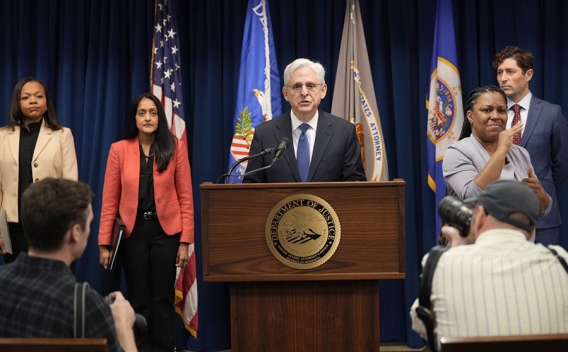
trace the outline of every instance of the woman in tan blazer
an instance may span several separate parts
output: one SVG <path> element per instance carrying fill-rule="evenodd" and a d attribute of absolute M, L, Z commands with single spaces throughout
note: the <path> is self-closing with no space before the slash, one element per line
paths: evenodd
<path fill-rule="evenodd" d="M 19 220 L 19 199 L 26 188 L 32 183 L 48 177 L 63 178 L 78 180 L 78 169 L 73 137 L 70 129 L 63 127 L 57 120 L 55 110 L 48 92 L 44 84 L 35 78 L 29 77 L 19 81 L 14 88 L 9 113 L 8 125 L 0 129 L 0 205 L 5 208 L 12 245 L 13 254 L 7 254 L 4 243 L 0 237 L 0 251 L 4 256 L 5 263 L 11 262 L 15 260 L 20 252 L 27 252 L 27 244 L 23 235 L 23 228 Z"/>

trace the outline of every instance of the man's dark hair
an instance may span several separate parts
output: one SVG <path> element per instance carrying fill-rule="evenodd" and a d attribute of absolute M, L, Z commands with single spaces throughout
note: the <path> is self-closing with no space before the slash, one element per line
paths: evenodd
<path fill-rule="evenodd" d="M 504 60 L 509 59 L 514 59 L 519 67 L 521 68 L 524 75 L 529 69 L 533 69 L 533 56 L 531 52 L 522 49 L 516 46 L 507 46 L 496 54 L 493 63 L 493 68 L 497 70 Z"/>
<path fill-rule="evenodd" d="M 20 222 L 23 228 L 24 234 L 30 248 L 48 252 L 55 251 L 61 247 L 64 237 L 68 230 L 76 224 L 85 229 L 92 197 L 94 195 L 89 186 L 83 182 L 64 179 L 47 178 L 29 186 L 23 194 L 21 199 L 20 216 Z"/>

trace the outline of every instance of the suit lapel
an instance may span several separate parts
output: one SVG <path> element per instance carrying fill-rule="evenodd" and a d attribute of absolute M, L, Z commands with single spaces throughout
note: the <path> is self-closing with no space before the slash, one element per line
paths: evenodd
<path fill-rule="evenodd" d="M 128 195 L 135 195 L 139 197 L 140 168 L 140 146 L 138 137 L 127 141 L 126 149 L 126 153 L 124 155 L 124 166 L 122 170 L 125 174 L 124 178 L 129 178 L 130 182 L 124 183 L 131 185 L 132 189 L 128 190 Z"/>
<path fill-rule="evenodd" d="M 19 144 L 20 128 L 19 126 L 15 126 L 14 132 L 10 129 L 8 132 L 9 147 L 13 157 L 16 163 L 16 165 L 19 165 Z"/>
<path fill-rule="evenodd" d="M 43 120 L 42 123 L 34 151 L 32 161 L 35 161 L 51 139 L 53 131 L 45 125 L 45 120 Z"/>
<path fill-rule="evenodd" d="M 537 124 L 542 112 L 541 100 L 533 96 L 531 99 L 531 101 L 527 117 L 526 125 L 523 132 L 521 142 L 521 147 L 526 147 L 526 145 Z"/>
<path fill-rule="evenodd" d="M 312 157 L 310 164 L 310 169 L 307 182 L 311 181 L 318 166 L 324 156 L 330 142 L 334 133 L 330 119 L 328 118 L 328 114 L 322 111 L 319 111 L 318 126 L 316 133 L 316 138 L 313 152 Z"/>
<path fill-rule="evenodd" d="M 290 111 L 276 119 L 276 129 L 274 134 L 275 138 L 275 142 L 274 145 L 276 146 L 281 139 L 285 137 L 289 139 L 289 145 L 284 151 L 280 159 L 284 158 L 289 167 L 296 182 L 300 182 L 301 181 L 297 165 L 297 161 L 295 155 L 292 135 L 291 124 L 291 116 Z"/>

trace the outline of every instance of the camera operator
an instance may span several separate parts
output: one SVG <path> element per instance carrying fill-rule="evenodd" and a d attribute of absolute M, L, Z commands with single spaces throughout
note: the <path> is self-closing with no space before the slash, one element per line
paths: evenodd
<path fill-rule="evenodd" d="M 420 296 L 414 303 L 410 311 L 414 330 L 426 337 L 428 323 L 424 324 L 418 315 L 425 315 L 420 310 L 424 305 L 424 292 L 430 301 L 426 306 L 426 312 L 433 322 L 433 341 L 435 350 L 441 337 L 463 337 L 568 333 L 568 301 L 565 297 L 568 290 L 568 267 L 565 262 L 568 258 L 568 253 L 559 246 L 546 247 L 527 241 L 533 235 L 540 210 L 539 201 L 529 186 L 514 180 L 499 180 L 490 184 L 477 198 L 471 200 L 475 205 L 472 212 L 463 211 L 465 204 L 456 199 L 461 204 L 445 212 L 440 209 L 441 218 L 451 224 L 457 222 L 457 227 L 467 230 L 462 233 L 454 227 L 446 226 L 441 230 L 453 247 L 439 254 L 437 264 L 428 263 L 428 253 L 423 260 L 423 273 Z M 431 289 L 423 289 L 425 277 L 430 277 Z M 436 249 L 430 252 L 433 259 Z"/>
<path fill-rule="evenodd" d="M 0 267 L 0 337 L 38 337 L 66 338 L 73 337 L 74 325 L 74 302 L 76 281 L 69 267 L 72 262 L 81 256 L 87 245 L 93 215 L 91 201 L 93 194 L 88 185 L 81 182 L 62 179 L 47 178 L 31 185 L 22 195 L 20 207 L 20 217 L 26 239 L 29 245 L 29 253 L 21 253 L 15 262 Z M 133 329 L 135 319 L 134 310 L 120 292 L 113 292 L 114 302 L 109 305 L 101 295 L 87 287 L 85 293 L 85 313 L 84 338 L 107 338 L 109 351 L 137 351 Z"/>

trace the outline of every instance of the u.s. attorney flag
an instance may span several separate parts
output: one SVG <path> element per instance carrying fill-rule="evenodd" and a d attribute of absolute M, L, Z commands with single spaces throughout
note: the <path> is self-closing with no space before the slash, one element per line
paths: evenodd
<path fill-rule="evenodd" d="M 368 181 L 385 181 L 389 180 L 388 173 L 387 158 L 371 72 L 358 0 L 347 0 L 347 6 L 334 91 L 331 113 L 349 120 L 355 124 L 359 141 L 361 145 L 361 153 Z"/>

